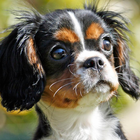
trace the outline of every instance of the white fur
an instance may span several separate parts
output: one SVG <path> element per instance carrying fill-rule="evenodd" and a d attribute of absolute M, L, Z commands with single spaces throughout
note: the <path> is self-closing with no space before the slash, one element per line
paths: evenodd
<path fill-rule="evenodd" d="M 114 85 L 119 85 L 118 81 L 118 77 L 116 72 L 107 59 L 103 54 L 97 51 L 93 51 L 83 50 L 79 55 L 76 60 L 77 71 L 76 74 L 80 76 L 81 80 L 82 81 L 87 93 L 89 93 L 99 80 L 99 79 L 102 80 L 108 81 Z M 86 69 L 83 67 L 83 63 L 88 59 L 89 59 L 93 57 L 97 57 L 101 58 L 104 62 L 105 65 L 100 74 L 95 73 L 90 70 L 91 69 Z M 100 93 L 110 91 L 110 90 L 106 85 L 106 88 L 105 88 L 102 86 L 96 86 L 95 91 L 95 92 Z M 100 79 L 101 78 L 103 79 Z"/>
<path fill-rule="evenodd" d="M 75 32 L 78 36 L 82 45 L 83 49 L 85 49 L 85 45 L 83 33 L 81 27 L 81 26 L 78 20 L 74 14 L 73 12 L 68 12 L 68 13 L 70 16 L 74 26 L 74 30 Z"/>
<path fill-rule="evenodd" d="M 50 137 L 41 139 L 42 140 L 121 140 L 117 135 L 115 132 L 115 129 L 117 129 L 118 121 L 115 117 L 108 118 L 107 115 L 110 114 L 110 110 L 107 111 L 107 107 L 108 107 L 107 103 L 103 103 L 103 104 L 96 107 L 93 107 L 92 109 L 85 112 L 81 112 L 77 111 L 74 109 L 63 109 L 53 108 L 52 106 L 48 106 L 42 102 L 41 101 L 38 105 L 42 108 L 49 121 L 53 131 L 53 133 Z"/>
<path fill-rule="evenodd" d="M 85 95 L 78 101 L 78 106 L 73 110 L 77 110 L 76 111 L 84 113 L 88 111 L 92 110 L 97 107 L 100 103 L 106 100 L 106 99 L 109 95 L 108 89 L 107 92 L 105 91 L 107 88 L 106 86 L 108 85 L 102 85 L 101 87 L 103 88 L 105 92 L 103 93 L 104 92 L 99 92 L 97 93 L 91 92 Z M 110 89 L 109 86 L 108 88 Z"/>

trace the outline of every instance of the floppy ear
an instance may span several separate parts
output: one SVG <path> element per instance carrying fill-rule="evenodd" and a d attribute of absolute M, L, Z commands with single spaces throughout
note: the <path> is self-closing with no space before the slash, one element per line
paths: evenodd
<path fill-rule="evenodd" d="M 96 11 L 99 16 L 106 22 L 107 26 L 109 26 L 110 31 L 112 34 L 115 41 L 114 44 L 114 59 L 115 69 L 118 73 L 118 76 L 119 82 L 123 90 L 131 96 L 135 98 L 136 99 L 138 99 L 140 95 L 140 86 L 139 79 L 130 68 L 129 55 L 129 49 L 128 44 L 127 44 L 129 40 L 127 39 L 126 32 L 130 32 L 128 28 L 127 27 L 128 22 L 127 21 L 121 14 L 115 12 L 109 11 L 101 11 L 97 12 L 96 9 L 93 8 L 94 13 Z"/>
<path fill-rule="evenodd" d="M 12 110 L 21 109 L 19 110 L 29 109 L 40 100 L 40 98 L 45 86 L 45 73 L 38 55 L 37 51 L 37 47 L 35 43 L 34 37 L 38 26 L 30 20 L 30 23 L 26 21 L 26 25 L 25 23 L 21 23 L 15 26 L 14 30 L 1 42 L 0 47 L 0 89 L 2 100 L 2 105 L 8 109 L 6 110 Z"/>
<path fill-rule="evenodd" d="M 114 53 L 115 63 L 115 67 L 118 73 L 118 76 L 119 82 L 123 90 L 131 96 L 136 99 L 138 99 L 140 95 L 140 86 L 139 79 L 134 73 L 131 69 L 130 67 L 128 46 L 127 45 L 125 40 L 122 39 L 124 38 L 119 38 L 122 40 L 118 40 L 118 42 L 117 46 L 114 47 Z"/>

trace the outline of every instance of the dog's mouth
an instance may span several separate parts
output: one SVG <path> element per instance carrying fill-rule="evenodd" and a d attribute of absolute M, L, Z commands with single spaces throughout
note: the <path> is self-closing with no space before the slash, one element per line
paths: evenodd
<path fill-rule="evenodd" d="M 99 80 L 95 85 L 94 87 L 93 85 L 93 87 L 89 93 L 91 93 L 96 94 L 100 96 L 104 96 L 105 98 L 104 102 L 105 101 L 107 101 L 115 95 L 117 94 L 118 85 L 114 85 L 109 81 L 103 80 Z"/>
<path fill-rule="evenodd" d="M 99 80 L 96 84 L 95 86 L 98 85 L 104 84 L 109 86 L 112 87 L 112 83 L 108 81 L 104 80 Z"/>
<path fill-rule="evenodd" d="M 102 85 L 105 85 L 109 87 L 110 89 L 110 91 L 118 89 L 115 87 L 116 86 L 112 84 L 112 82 L 104 80 L 99 80 L 94 87 L 95 89 L 97 86 L 101 86 L 102 88 Z"/>
<path fill-rule="evenodd" d="M 108 93 L 112 91 L 118 89 L 114 87 L 116 86 L 112 84 L 112 82 L 105 80 L 99 80 L 93 83 L 91 82 L 87 83 L 91 86 L 87 86 L 86 84 L 85 89 L 85 93 Z"/>
<path fill-rule="evenodd" d="M 113 86 L 111 82 L 103 80 L 99 80 L 93 87 L 91 90 L 91 92 L 96 93 L 108 93 L 112 90 Z"/>

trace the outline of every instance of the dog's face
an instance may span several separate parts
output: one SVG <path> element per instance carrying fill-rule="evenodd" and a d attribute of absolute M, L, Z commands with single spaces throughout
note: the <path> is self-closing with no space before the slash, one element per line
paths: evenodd
<path fill-rule="evenodd" d="M 41 99 L 47 104 L 60 108 L 76 108 L 79 106 L 85 106 L 85 107 L 98 105 L 99 103 L 107 101 L 114 95 L 115 95 L 119 85 L 120 84 L 125 92 L 129 94 L 133 97 L 138 98 L 140 92 L 139 87 L 138 79 L 130 69 L 129 64 L 128 48 L 125 36 L 125 31 L 128 31 L 125 20 L 120 14 L 107 11 L 97 11 L 96 7 L 93 6 L 92 8 L 86 7 L 85 10 L 58 10 L 43 16 L 37 13 L 31 15 L 31 13 L 24 13 L 23 18 L 27 17 L 26 22 L 17 24 L 11 34 L 1 42 L 0 65 L 0 85 L 0 89 L 2 97 L 2 104 L 10 110 L 17 109 L 28 109 L 30 108 Z"/>
<path fill-rule="evenodd" d="M 75 11 L 63 11 L 58 14 L 58 18 L 54 20 L 54 29 L 51 36 L 52 40 L 49 45 L 47 45 L 46 51 L 44 57 L 46 66 L 45 71 L 48 72 L 47 76 L 47 82 L 42 98 L 43 101 L 57 107 L 66 108 L 73 108 L 84 102 L 86 107 L 86 105 L 90 106 L 99 104 L 101 102 L 108 100 L 116 91 L 119 85 L 117 73 L 115 69 L 114 60 L 113 50 L 114 44 L 114 40 L 113 36 L 110 32 L 109 27 L 98 17 L 94 13 L 90 11 L 84 10 L 77 10 Z M 86 99 L 88 95 L 90 98 L 88 97 L 90 100 Z"/>

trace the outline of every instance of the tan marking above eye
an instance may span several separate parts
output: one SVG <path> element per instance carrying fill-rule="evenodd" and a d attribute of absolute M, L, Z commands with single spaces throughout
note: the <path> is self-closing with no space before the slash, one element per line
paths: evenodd
<path fill-rule="evenodd" d="M 74 43 L 75 42 L 79 42 L 80 41 L 78 36 L 75 34 L 77 33 L 75 33 L 71 30 L 66 28 L 62 28 L 62 29 L 56 32 L 54 36 L 57 40 L 61 40 L 61 41 Z"/>
<path fill-rule="evenodd" d="M 54 34 L 54 36 L 57 40 L 61 40 L 61 41 L 73 43 L 78 42 L 80 42 L 80 40 L 78 36 L 77 36 L 75 32 L 67 28 L 63 28 L 61 29 Z M 86 31 L 85 39 L 98 39 L 100 36 L 104 31 L 104 29 L 97 23 L 92 23 L 88 28 Z"/>
<path fill-rule="evenodd" d="M 88 28 L 86 31 L 86 35 L 85 39 L 98 39 L 100 36 L 104 31 L 104 29 L 97 23 L 92 23 Z"/>

